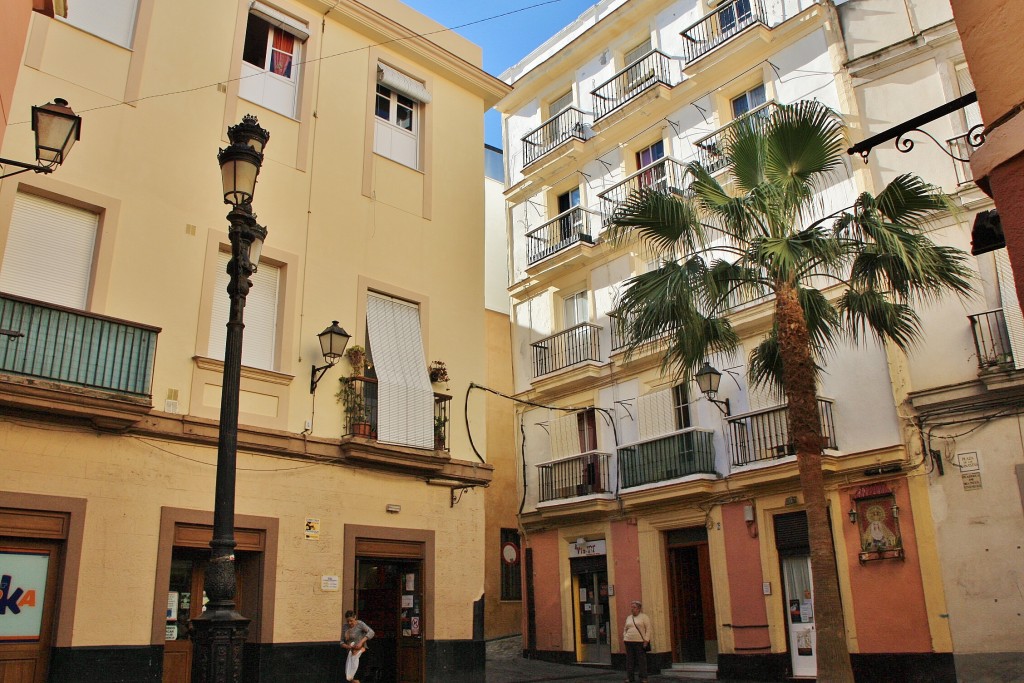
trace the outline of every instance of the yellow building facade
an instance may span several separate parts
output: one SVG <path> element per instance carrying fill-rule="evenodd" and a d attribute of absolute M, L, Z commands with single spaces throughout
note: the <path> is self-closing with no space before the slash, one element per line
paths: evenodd
<path fill-rule="evenodd" d="M 474 638 L 474 606 L 484 595 L 484 494 L 494 469 L 469 444 L 487 442 L 486 405 L 461 401 L 470 384 L 487 378 L 486 321 L 483 297 L 483 112 L 510 89 L 482 71 L 480 49 L 398 2 L 238 2 L 189 4 L 126 0 L 98 16 L 84 3 L 70 5 L 66 20 L 33 14 L 10 113 L 62 96 L 83 117 L 83 136 L 66 163 L 52 175 L 23 174 L 0 180 L 0 459 L 9 474 L 0 489 L 0 554 L 21 558 L 11 584 L 35 591 L 20 613 L 29 616 L 0 637 L 0 668 L 29 680 L 188 681 L 190 662 L 189 620 L 203 610 L 202 577 L 211 529 L 226 308 L 227 225 L 215 158 L 228 126 L 253 113 L 271 135 L 252 207 L 269 232 L 247 303 L 240 404 L 236 520 L 239 610 L 250 619 L 245 680 L 340 680 L 342 612 L 355 608 L 377 632 L 370 662 L 389 681 L 480 680 L 484 642 Z M 345 359 L 327 370 L 316 336 L 336 319 L 371 362 L 360 371 Z M 1 156 L 31 159 L 32 136 L 24 117 L 11 116 Z M 444 360 L 450 380 L 431 385 L 427 359 Z"/>

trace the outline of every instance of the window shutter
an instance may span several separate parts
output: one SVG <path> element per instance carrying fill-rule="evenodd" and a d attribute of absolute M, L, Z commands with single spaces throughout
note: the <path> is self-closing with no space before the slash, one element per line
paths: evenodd
<path fill-rule="evenodd" d="M 249 367 L 271 370 L 275 369 L 277 310 L 280 269 L 263 261 L 250 279 L 253 285 L 247 296 L 243 319 L 245 326 L 243 336 L 242 364 Z M 217 251 L 217 278 L 214 289 L 210 328 L 208 356 L 223 361 L 226 341 L 226 325 L 229 315 L 230 299 L 226 292 L 230 280 L 226 270 L 230 257 L 229 252 Z"/>
<path fill-rule="evenodd" d="M 1007 251 L 1004 247 L 995 251 L 995 260 L 1005 323 L 1007 328 L 1015 369 L 1024 369 L 1024 319 L 1017 295 L 1014 278 Z"/>
<path fill-rule="evenodd" d="M 98 227 L 98 215 L 92 212 L 31 194 L 19 193 L 15 197 L 13 211 L 3 261 L 0 265 L 0 291 L 84 311 L 87 305 L 94 249 Z M 45 271 L 40 267 L 46 263 Z"/>
<path fill-rule="evenodd" d="M 378 441 L 427 449 L 433 449 L 433 393 L 427 372 L 420 326 L 419 306 L 370 292 L 367 297 L 367 328 L 372 357 L 378 380 Z"/>
<path fill-rule="evenodd" d="M 580 452 L 577 415 L 574 413 L 554 420 L 549 424 L 551 447 L 551 458 L 555 460 L 566 457 L 579 454 Z"/>
<path fill-rule="evenodd" d="M 674 411 L 672 391 L 670 388 L 649 393 L 638 398 L 638 404 L 640 441 L 652 439 L 675 431 Z"/>
<path fill-rule="evenodd" d="M 383 63 L 378 63 L 378 82 L 394 91 L 421 103 L 426 104 L 431 102 L 431 96 L 424 84 L 410 77 Z"/>
<path fill-rule="evenodd" d="M 773 523 L 775 534 L 776 547 L 780 555 L 785 556 L 804 555 L 810 553 L 809 542 L 809 536 L 806 513 L 805 511 L 796 511 L 798 512 L 778 514 L 773 517 Z"/>
<path fill-rule="evenodd" d="M 250 12 L 263 19 L 278 29 L 294 36 L 304 43 L 309 37 L 308 28 L 304 23 L 258 1 L 254 1 L 251 5 Z"/>

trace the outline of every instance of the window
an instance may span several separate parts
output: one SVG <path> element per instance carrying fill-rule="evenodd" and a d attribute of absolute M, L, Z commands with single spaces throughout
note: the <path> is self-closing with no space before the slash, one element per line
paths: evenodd
<path fill-rule="evenodd" d="M 374 152 L 412 168 L 419 168 L 420 129 L 421 109 L 431 98 L 423 83 L 412 78 L 387 65 L 379 63 L 374 110 L 376 123 L 374 142 Z"/>
<path fill-rule="evenodd" d="M 568 296 L 563 299 L 563 316 L 564 328 L 567 329 L 588 321 L 589 317 L 589 310 L 586 290 Z"/>
<path fill-rule="evenodd" d="M 138 4 L 138 0 L 104 0 L 93 2 L 68 2 L 66 20 L 57 14 L 56 18 L 103 39 L 124 47 L 132 47 Z"/>
<path fill-rule="evenodd" d="M 377 441 L 434 450 L 434 396 L 427 371 L 420 324 L 420 312 L 417 304 L 368 291 L 366 313 L 367 347 L 371 350 L 373 364 L 377 379 Z"/>
<path fill-rule="evenodd" d="M 560 217 L 558 227 L 560 240 L 572 239 L 583 232 L 583 217 L 581 211 L 569 211 L 580 205 L 580 189 L 577 187 L 556 197 L 557 211 Z"/>
<path fill-rule="evenodd" d="M 655 189 L 664 190 L 666 175 L 664 164 L 640 174 L 637 179 L 639 187 L 643 189 Z M 660 140 L 650 146 L 641 150 L 636 153 L 636 162 L 638 170 L 644 169 L 664 157 L 664 142 Z"/>
<path fill-rule="evenodd" d="M 522 599 L 521 580 L 521 554 L 519 534 L 517 529 L 504 528 L 500 529 L 501 546 L 501 600 L 510 601 L 517 601 Z"/>
<path fill-rule="evenodd" d="M 962 97 L 975 91 L 974 84 L 966 63 L 962 63 L 955 66 L 955 71 L 959 90 Z M 982 123 L 980 108 L 977 102 L 975 102 L 963 108 L 966 124 L 966 128 L 968 131 L 973 127 Z"/>
<path fill-rule="evenodd" d="M 720 10 L 718 14 L 721 32 L 723 35 L 727 35 L 746 26 L 752 20 L 751 0 L 737 0 Z"/>
<path fill-rule="evenodd" d="M 625 53 L 623 60 L 626 67 L 638 61 L 651 52 L 651 41 L 649 36 L 648 38 Z"/>
<path fill-rule="evenodd" d="M 549 107 L 549 117 L 554 116 L 561 112 L 565 109 L 573 105 L 573 93 L 571 89 L 553 101 L 552 101 Z"/>
<path fill-rule="evenodd" d="M 734 118 L 738 118 L 759 106 L 767 102 L 765 85 L 762 83 L 754 88 L 736 97 L 731 100 L 732 113 Z"/>
<path fill-rule="evenodd" d="M 278 295 L 282 269 L 261 259 L 258 269 L 250 279 L 253 285 L 247 296 L 244 311 L 244 327 L 242 365 L 267 370 L 276 370 L 278 306 Z M 211 310 L 208 357 L 223 361 L 226 341 L 226 325 L 229 315 L 230 299 L 226 293 L 230 277 L 226 271 L 231 254 L 225 251 L 217 251 L 216 279 Z"/>
<path fill-rule="evenodd" d="M 683 383 L 673 387 L 673 405 L 675 417 L 675 426 L 678 431 L 692 426 L 689 405 L 688 388 L 687 384 Z"/>
<path fill-rule="evenodd" d="M 0 264 L 0 291 L 71 308 L 83 310 L 87 308 L 99 219 L 96 213 L 67 204 L 24 192 L 18 192 L 15 197 L 2 264 Z M 46 263 L 45 273 L 41 272 L 40 265 Z M 61 245 L 55 250 L 52 245 Z"/>
<path fill-rule="evenodd" d="M 289 117 L 296 117 L 301 45 L 309 38 L 305 24 L 259 2 L 254 2 L 248 18 L 243 48 L 241 78 L 239 84 L 239 96 Z"/>

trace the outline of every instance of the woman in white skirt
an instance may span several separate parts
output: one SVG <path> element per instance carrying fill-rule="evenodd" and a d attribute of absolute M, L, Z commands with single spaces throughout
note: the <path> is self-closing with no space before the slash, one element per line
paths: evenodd
<path fill-rule="evenodd" d="M 355 683 L 360 683 L 356 677 L 359 667 L 360 656 L 366 651 L 366 642 L 374 637 L 374 631 L 365 623 L 358 619 L 356 612 L 350 610 L 345 613 L 346 627 L 343 631 L 341 646 L 349 652 L 346 663 L 346 680 Z"/>

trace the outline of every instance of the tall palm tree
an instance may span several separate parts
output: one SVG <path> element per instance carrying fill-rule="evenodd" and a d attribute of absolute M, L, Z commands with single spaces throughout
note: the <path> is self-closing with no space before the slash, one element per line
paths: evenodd
<path fill-rule="evenodd" d="M 950 292 L 963 296 L 972 290 L 965 252 L 936 244 L 924 232 L 925 221 L 937 210 L 949 208 L 947 197 L 914 175 L 899 176 L 875 196 L 863 192 L 850 207 L 824 217 L 820 197 L 842 167 L 845 128 L 840 116 L 820 103 L 805 101 L 740 121 L 727 134 L 715 164 L 728 170 L 726 186 L 698 162 L 687 165 L 688 188 L 680 193 L 639 190 L 616 210 L 610 223 L 614 240 L 637 239 L 663 257 L 659 268 L 630 279 L 615 311 L 629 352 L 658 337 L 667 338 L 663 369 L 691 378 L 709 353 L 735 351 L 740 341 L 727 316 L 736 299 L 773 298 L 774 316 L 769 334 L 750 354 L 747 371 L 751 382 L 774 390 L 788 399 L 789 433 L 796 447 L 799 477 L 806 508 L 815 591 L 814 616 L 817 631 L 818 681 L 853 683 L 827 509 L 821 460 L 823 444 L 816 398 L 818 368 L 841 341 L 860 343 L 871 337 L 907 351 L 921 333 L 915 306 Z"/>

